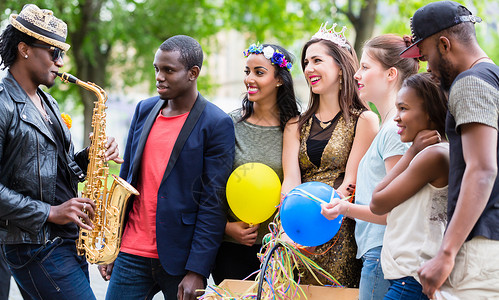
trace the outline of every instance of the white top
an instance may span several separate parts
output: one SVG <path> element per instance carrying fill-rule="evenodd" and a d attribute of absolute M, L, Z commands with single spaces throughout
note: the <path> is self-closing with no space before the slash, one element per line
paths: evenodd
<path fill-rule="evenodd" d="M 410 198 L 393 209 L 387 216 L 387 224 L 382 247 L 381 258 L 382 269 L 386 279 L 398 279 L 409 276 L 413 277 L 419 282 L 417 271 L 421 265 L 436 255 L 441 245 L 447 222 L 447 201 L 448 187 L 437 188 L 427 183 L 423 188 Z M 447 143 L 439 143 L 428 147 L 421 151 L 418 155 L 430 147 L 443 147 L 448 150 L 450 145 Z"/>

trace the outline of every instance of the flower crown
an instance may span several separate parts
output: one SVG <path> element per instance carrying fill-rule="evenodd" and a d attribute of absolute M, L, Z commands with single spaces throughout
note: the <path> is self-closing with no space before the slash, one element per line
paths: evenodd
<path fill-rule="evenodd" d="M 263 54 L 265 58 L 269 59 L 272 65 L 276 65 L 282 68 L 286 68 L 289 72 L 292 68 L 292 64 L 286 60 L 285 56 L 277 49 L 272 48 L 274 47 L 268 46 L 264 47 L 258 43 L 257 44 L 253 44 L 249 46 L 248 50 L 243 52 L 244 56 L 247 57 L 251 54 Z"/>
<path fill-rule="evenodd" d="M 319 31 L 312 36 L 312 39 L 322 39 L 331 41 L 341 47 L 345 48 L 349 50 L 350 46 L 348 45 L 346 37 L 345 38 L 344 33 L 348 27 L 344 26 L 343 26 L 342 30 L 338 32 L 335 29 L 337 25 L 335 22 L 330 29 L 327 28 L 327 22 L 323 24 L 320 27 Z"/>

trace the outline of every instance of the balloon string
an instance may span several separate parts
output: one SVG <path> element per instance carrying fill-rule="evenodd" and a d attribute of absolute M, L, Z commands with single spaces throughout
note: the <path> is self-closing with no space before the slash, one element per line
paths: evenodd
<path fill-rule="evenodd" d="M 342 285 L 330 274 L 298 249 L 295 245 L 287 243 L 281 239 L 283 233 L 278 212 L 275 216 L 273 222 L 269 223 L 268 227 L 270 231 L 262 240 L 262 247 L 258 256 L 262 265 L 269 256 L 266 272 L 262 272 L 262 268 L 256 272 L 257 274 L 255 281 L 244 291 L 230 291 L 229 287 L 210 286 L 206 293 L 198 299 L 201 300 L 215 299 L 232 300 L 243 300 L 256 299 L 257 295 L 255 289 L 260 277 L 263 277 L 264 286 L 262 300 L 307 299 L 306 292 L 300 285 L 301 275 L 295 281 L 295 273 L 301 274 L 305 271 L 310 272 L 319 283 L 325 279 L 334 286 L 342 287 Z M 272 253 L 270 251 L 278 244 L 282 245 Z"/>
<path fill-rule="evenodd" d="M 305 197 L 316 202 L 320 204 L 325 204 L 329 203 L 315 196 L 304 190 L 297 188 L 295 188 L 293 192 L 288 193 L 288 197 L 290 195 L 296 195 L 307 196 Z M 333 192 L 334 194 L 334 191 Z"/>
<path fill-rule="evenodd" d="M 344 218 L 343 218 L 339 229 L 335 239 L 331 245 L 328 248 L 322 252 L 321 253 L 311 252 L 306 249 L 308 247 L 299 247 L 299 249 L 304 251 L 305 252 L 310 255 L 323 255 L 327 253 L 327 252 L 331 250 L 331 249 L 336 243 L 339 239 L 341 229 L 343 225 L 343 222 Z"/>
<path fill-rule="evenodd" d="M 326 204 L 331 203 L 325 201 L 314 195 L 304 190 L 297 188 L 296 188 L 285 196 L 294 195 L 299 195 L 314 201 L 320 204 Z M 351 195 L 341 199 L 347 201 L 352 202 L 353 200 L 353 196 L 355 195 Z M 330 202 L 334 197 L 335 193 L 334 190 L 331 194 Z"/>
<path fill-rule="evenodd" d="M 327 249 L 320 253 L 312 252 L 311 252 L 306 249 L 308 247 L 299 247 L 300 250 L 310 255 L 323 255 L 330 251 L 333 246 L 335 245 L 339 238 L 339 234 L 344 223 L 344 216 L 343 218 L 340 227 L 336 236 L 336 238 L 334 241 Z M 354 199 L 354 194 L 351 194 L 353 195 L 343 198 L 342 200 L 352 203 Z"/>
<path fill-rule="evenodd" d="M 314 201 L 320 204 L 325 204 L 329 203 L 325 201 L 304 190 L 297 188 L 296 188 L 291 192 L 286 195 L 299 195 Z M 305 252 L 310 255 L 323 255 L 330 251 L 333 246 L 335 245 L 339 238 L 339 234 L 337 234 L 336 238 L 334 241 L 327 249 L 320 253 L 311 252 L 306 249 L 308 247 L 298 247 L 300 250 Z M 342 199 L 342 200 L 352 202 L 353 200 L 353 195 L 352 195 Z M 335 195 L 334 189 L 331 194 L 331 201 L 334 197 L 334 193 Z M 340 227 L 338 231 L 340 231 L 342 226 L 343 226 L 343 222 L 343 218 Z"/>

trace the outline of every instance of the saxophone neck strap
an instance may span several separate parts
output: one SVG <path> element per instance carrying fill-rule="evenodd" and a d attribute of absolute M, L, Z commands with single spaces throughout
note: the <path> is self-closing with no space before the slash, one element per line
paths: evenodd
<path fill-rule="evenodd" d="M 65 152 L 66 154 L 66 156 L 68 167 L 74 177 L 76 177 L 79 182 L 81 182 L 85 181 L 85 177 L 86 177 L 83 171 L 75 161 L 69 156 L 67 152 Z"/>

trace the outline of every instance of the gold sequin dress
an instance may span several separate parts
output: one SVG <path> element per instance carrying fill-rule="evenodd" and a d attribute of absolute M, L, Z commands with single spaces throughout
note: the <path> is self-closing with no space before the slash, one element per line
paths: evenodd
<path fill-rule="evenodd" d="M 323 128 L 325 126 L 313 115 L 302 128 L 300 135 L 300 146 L 299 161 L 302 177 L 302 182 L 319 181 L 336 188 L 342 183 L 348 158 L 352 147 L 357 120 L 362 111 L 353 111 L 353 115 L 347 123 L 340 112 L 327 127 Z M 317 247 L 314 253 L 322 253 L 334 243 L 331 249 L 323 255 L 312 255 L 311 258 L 343 285 L 352 288 L 358 288 L 359 284 L 362 264 L 356 257 L 357 248 L 354 235 L 355 221 L 346 217 L 339 231 L 333 239 L 325 244 Z M 311 141 L 322 143 L 322 144 L 317 151 L 322 151 L 322 156 L 320 152 L 316 155 L 320 160 L 309 158 Z M 301 279 L 301 284 L 319 284 L 308 271 L 304 271 L 304 275 Z M 319 278 L 323 284 L 331 284 L 324 278 Z"/>

